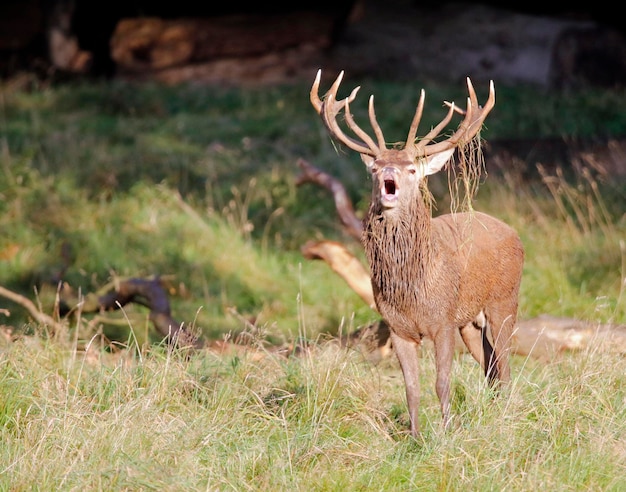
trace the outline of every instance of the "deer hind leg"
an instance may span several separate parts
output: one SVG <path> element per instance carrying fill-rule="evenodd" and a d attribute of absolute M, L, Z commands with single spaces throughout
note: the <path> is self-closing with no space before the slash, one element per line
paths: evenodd
<path fill-rule="evenodd" d="M 510 371 L 509 360 L 513 330 L 516 322 L 517 304 L 517 300 L 513 301 L 503 302 L 490 306 L 486 313 L 488 325 L 494 342 L 495 356 L 494 362 L 498 378 L 501 382 L 506 383 L 510 380 Z"/>
<path fill-rule="evenodd" d="M 482 310 L 475 320 L 460 328 L 460 334 L 470 353 L 483 369 L 487 378 L 492 385 L 498 377 L 498 370 L 495 361 L 495 355 L 493 347 L 487 336 L 487 325 L 486 318 Z"/>

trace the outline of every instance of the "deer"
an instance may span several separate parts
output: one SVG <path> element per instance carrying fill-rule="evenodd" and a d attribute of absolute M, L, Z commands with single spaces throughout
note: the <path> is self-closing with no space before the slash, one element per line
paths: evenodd
<path fill-rule="evenodd" d="M 310 92 L 310 101 L 322 120 L 331 137 L 359 154 L 372 178 L 371 201 L 363 219 L 361 241 L 369 267 L 376 308 L 390 328 L 391 343 L 403 374 L 411 435 L 416 438 L 421 435 L 418 417 L 420 404 L 419 349 L 425 337 L 433 341 L 436 374 L 435 389 L 439 400 L 444 430 L 449 428 L 451 407 L 450 380 L 457 330 L 472 357 L 480 364 L 490 387 L 497 393 L 510 383 L 510 364 L 511 339 L 517 318 L 518 301 L 524 258 L 524 249 L 518 233 L 503 221 L 473 209 L 434 216 L 428 201 L 427 177 L 440 171 L 450 160 L 455 151 L 477 137 L 486 117 L 495 105 L 495 87 L 491 80 L 487 102 L 481 108 L 471 81 L 467 78 L 468 97 L 465 111 L 449 101 L 447 115 L 423 137 L 416 138 L 426 95 L 423 89 L 405 143 L 388 147 L 376 118 L 373 94 L 369 99 L 368 115 L 375 139 L 357 125 L 349 109 L 361 86 L 357 87 L 345 99 L 337 100 L 337 93 L 345 72 L 340 73 L 322 100 L 319 95 L 321 73 L 319 69 Z M 450 137 L 437 141 L 456 112 L 464 117 Z M 338 124 L 337 116 L 343 111 L 346 125 L 354 136 L 348 136 Z"/>

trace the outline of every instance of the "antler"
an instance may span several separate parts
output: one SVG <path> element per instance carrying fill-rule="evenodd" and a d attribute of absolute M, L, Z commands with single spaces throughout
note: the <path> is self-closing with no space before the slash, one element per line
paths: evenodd
<path fill-rule="evenodd" d="M 321 70 L 318 70 L 316 77 L 310 92 L 310 101 L 331 133 L 348 147 L 360 153 L 375 157 L 379 156 L 386 147 L 382 131 L 376 120 L 372 95 L 369 101 L 369 118 L 379 143 L 377 145 L 372 138 L 356 124 L 349 110 L 349 103 L 355 99 L 360 87 L 356 87 L 348 97 L 340 101 L 336 100 L 338 89 L 344 74 L 342 70 L 339 75 L 327 93 L 323 101 L 319 97 L 319 87 L 321 76 Z M 356 140 L 344 134 L 335 119 L 343 107 L 349 128 L 363 141 Z"/>
<path fill-rule="evenodd" d="M 490 82 L 490 90 L 488 100 L 484 107 L 479 106 L 476 94 L 472 84 L 468 76 L 467 81 L 469 96 L 467 100 L 467 110 L 459 109 L 454 103 L 444 102 L 450 108 L 444 119 L 416 143 L 416 137 L 424 106 L 425 92 L 421 91 L 419 102 L 412 122 L 404 148 L 407 153 L 412 157 L 432 155 L 456 147 L 460 143 L 469 141 L 479 132 L 486 117 L 495 104 L 495 90 L 493 81 Z M 369 100 L 369 119 L 377 139 L 377 143 L 363 130 L 356 124 L 350 112 L 349 105 L 355 99 L 360 87 L 356 87 L 349 96 L 340 101 L 336 100 L 338 89 L 344 74 L 342 70 L 322 101 L 319 96 L 319 87 L 322 70 L 318 70 L 316 77 L 310 92 L 310 99 L 312 104 L 333 136 L 353 150 L 374 157 L 379 157 L 386 148 L 385 140 L 381 129 L 376 119 L 373 95 Z M 429 144 L 433 139 L 437 137 L 450 121 L 455 111 L 465 116 L 452 136 L 443 141 Z M 346 120 L 349 127 L 362 141 L 357 140 L 347 136 L 339 126 L 335 119 L 343 107 Z"/>
<path fill-rule="evenodd" d="M 465 111 L 459 108 L 454 103 L 444 102 L 450 108 L 445 118 L 425 136 L 415 143 L 416 134 L 422 112 L 424 97 L 424 93 L 422 89 L 420 100 L 408 136 L 405 149 L 415 156 L 425 156 L 430 155 L 454 148 L 460 143 L 469 141 L 479 132 L 486 117 L 495 105 L 495 88 L 492 80 L 490 83 L 489 97 L 484 107 L 479 106 L 475 91 L 469 77 L 467 81 L 469 96 L 467 100 L 467 107 Z M 452 136 L 441 142 L 429 144 L 445 127 L 450 121 L 455 111 L 465 116 Z"/>

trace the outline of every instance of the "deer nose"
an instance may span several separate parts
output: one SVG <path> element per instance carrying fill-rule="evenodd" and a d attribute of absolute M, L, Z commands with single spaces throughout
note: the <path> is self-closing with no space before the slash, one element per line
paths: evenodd
<path fill-rule="evenodd" d="M 388 177 L 392 179 L 395 174 L 399 173 L 399 169 L 395 167 L 387 166 L 383 168 L 382 167 L 381 173 L 383 177 Z"/>

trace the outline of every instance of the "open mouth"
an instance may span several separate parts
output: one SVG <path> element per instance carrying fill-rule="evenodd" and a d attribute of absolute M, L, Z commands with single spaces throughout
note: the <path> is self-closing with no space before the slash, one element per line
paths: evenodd
<path fill-rule="evenodd" d="M 381 177 L 382 182 L 381 191 L 381 201 L 384 207 L 392 207 L 396 205 L 398 198 L 398 191 L 399 189 L 395 179 L 394 172 L 393 170 L 383 170 Z"/>

